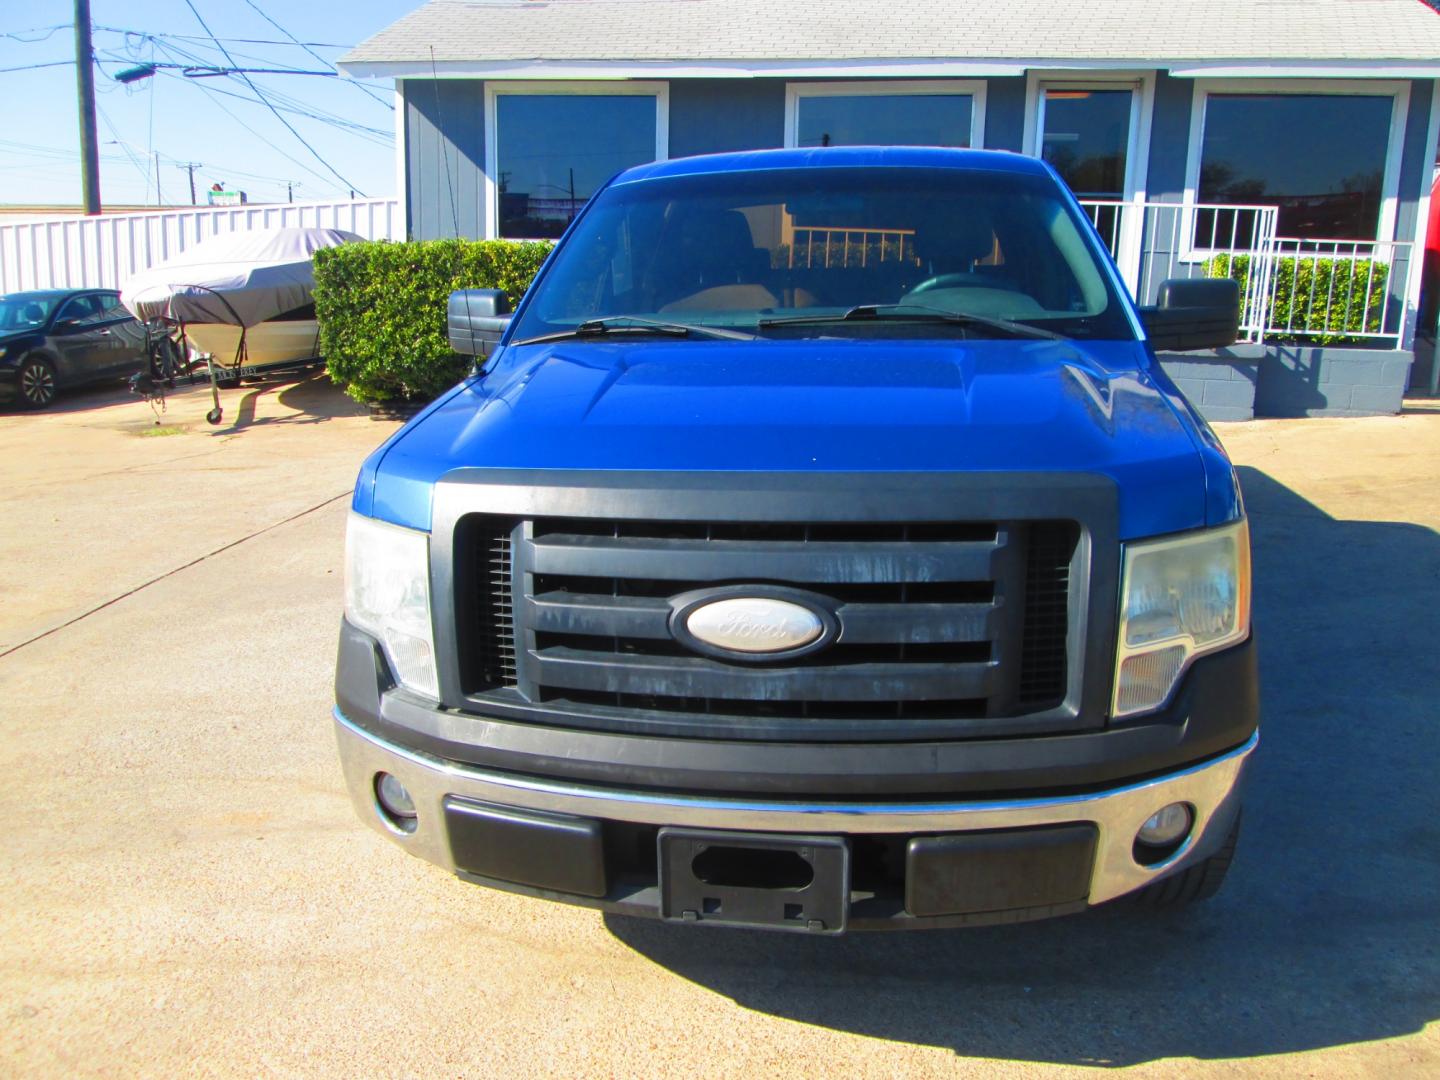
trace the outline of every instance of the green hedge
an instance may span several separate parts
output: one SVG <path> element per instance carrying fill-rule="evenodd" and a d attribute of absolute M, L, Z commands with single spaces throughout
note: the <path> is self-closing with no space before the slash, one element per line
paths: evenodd
<path fill-rule="evenodd" d="M 1332 344 L 1355 340 L 1354 331 L 1379 331 L 1388 296 L 1388 265 L 1370 260 L 1282 256 L 1276 259 L 1267 324 L 1278 332 L 1266 336 L 1273 340 L 1302 340 L 1319 344 Z M 1219 254 L 1205 264 L 1207 277 L 1231 277 L 1245 284 L 1250 274 L 1251 256 Z"/>
<path fill-rule="evenodd" d="M 551 245 L 502 241 L 441 240 L 403 243 L 383 242 L 351 243 L 315 252 L 315 299 L 321 346 L 331 378 L 357 400 L 368 403 L 428 400 L 463 379 L 474 359 L 451 352 L 445 327 L 448 295 L 459 288 L 499 288 L 516 303 L 534 278 Z"/>

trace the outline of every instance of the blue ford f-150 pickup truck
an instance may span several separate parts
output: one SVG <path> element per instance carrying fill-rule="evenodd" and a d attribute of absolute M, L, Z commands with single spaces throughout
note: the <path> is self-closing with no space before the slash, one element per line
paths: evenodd
<path fill-rule="evenodd" d="M 463 291 L 450 298 L 449 331 L 456 350 L 485 358 L 472 375 L 398 431 L 361 468 L 350 518 L 334 725 L 358 813 L 408 850 L 473 882 L 640 916 L 820 932 L 1023 920 L 1073 912 L 1132 893 L 1152 905 L 1182 904 L 1218 889 L 1236 845 L 1242 772 L 1258 740 L 1247 523 L 1233 470 L 1215 437 L 1160 370 L 1154 351 L 1234 341 L 1239 298 L 1233 281 L 1166 281 L 1154 308 L 1136 309 L 1080 206 L 1045 164 L 1011 154 L 932 149 L 851 148 L 760 152 L 661 162 L 619 174 L 581 212 L 512 316 L 499 292 Z"/>

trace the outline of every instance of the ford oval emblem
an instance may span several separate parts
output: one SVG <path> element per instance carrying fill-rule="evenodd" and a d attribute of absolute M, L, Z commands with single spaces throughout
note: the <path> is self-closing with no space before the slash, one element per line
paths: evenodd
<path fill-rule="evenodd" d="M 697 641 L 724 651 L 748 654 L 769 654 L 794 652 L 814 643 L 825 633 L 826 623 L 818 612 L 804 605 L 775 597 L 753 596 L 733 596 L 702 603 L 689 611 L 684 620 L 685 629 Z"/>

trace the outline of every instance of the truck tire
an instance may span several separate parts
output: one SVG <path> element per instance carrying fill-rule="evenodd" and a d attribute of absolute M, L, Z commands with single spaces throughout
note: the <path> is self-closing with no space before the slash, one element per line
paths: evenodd
<path fill-rule="evenodd" d="M 1133 894 L 1133 901 L 1136 906 L 1153 911 L 1177 910 L 1191 903 L 1205 900 L 1215 895 L 1222 886 L 1234 856 L 1240 830 L 1239 815 L 1221 848 L 1214 855 L 1181 871 L 1153 883 Z"/>

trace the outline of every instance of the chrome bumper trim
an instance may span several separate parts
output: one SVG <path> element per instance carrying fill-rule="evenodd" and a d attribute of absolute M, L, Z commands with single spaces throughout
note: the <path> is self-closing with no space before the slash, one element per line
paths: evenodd
<path fill-rule="evenodd" d="M 1100 832 L 1089 900 L 1093 904 L 1113 899 L 1212 853 L 1223 843 L 1237 813 L 1245 765 L 1258 744 L 1258 732 L 1237 749 L 1197 765 L 1156 778 L 1083 795 L 955 802 L 901 803 L 790 802 L 691 796 L 578 786 L 480 770 L 395 746 L 354 725 L 336 708 L 333 717 L 341 761 L 356 810 L 363 819 L 414 854 L 453 871 L 442 803 L 448 794 L 505 806 L 627 822 L 756 831 L 853 834 L 880 833 L 947 833 L 1092 821 Z M 1132 858 L 1133 837 L 1141 824 L 1160 807 L 1173 802 L 1188 802 L 1196 812 L 1196 827 L 1183 847 L 1162 865 L 1145 867 Z M 375 802 L 374 775 L 382 770 L 396 775 L 411 793 L 418 811 L 418 828 L 411 834 L 388 827 Z"/>

